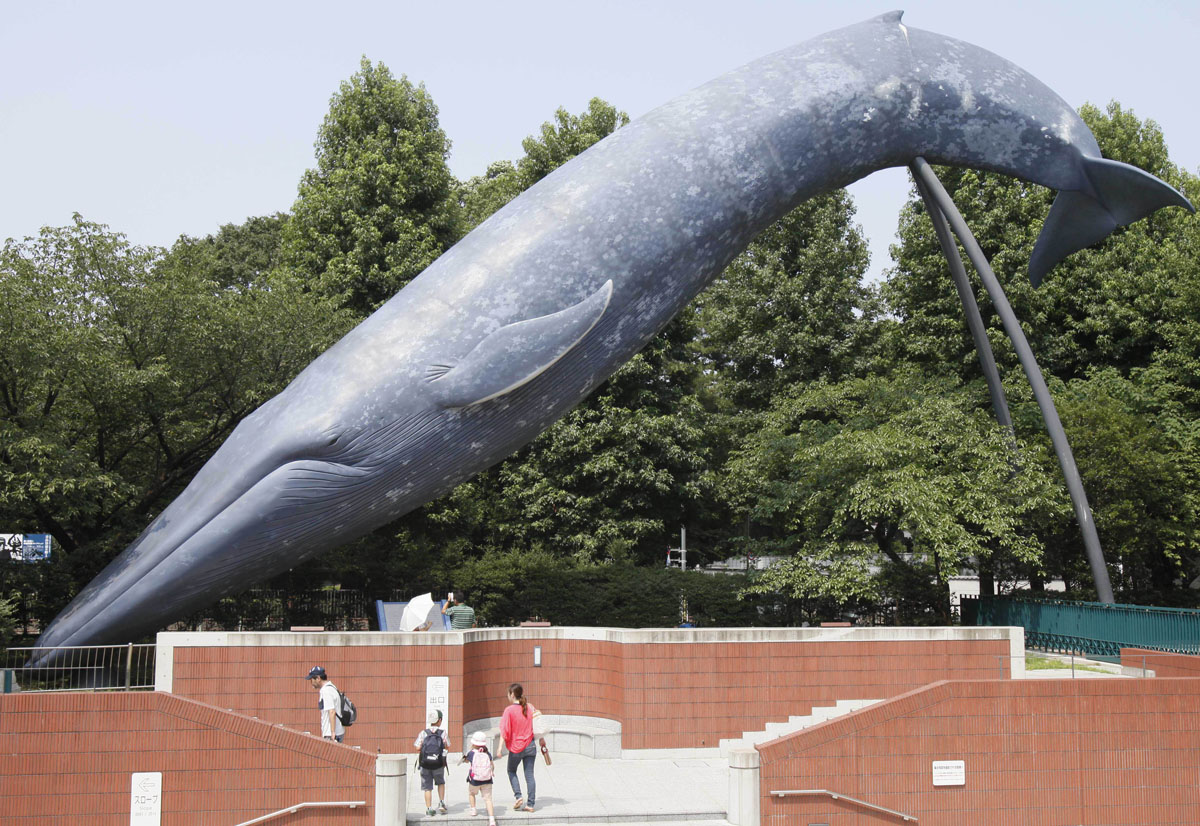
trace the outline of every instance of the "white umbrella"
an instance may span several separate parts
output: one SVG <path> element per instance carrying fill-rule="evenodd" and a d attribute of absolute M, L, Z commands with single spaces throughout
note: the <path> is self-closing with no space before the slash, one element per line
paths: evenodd
<path fill-rule="evenodd" d="M 413 631 L 427 622 L 434 605 L 431 593 L 427 593 L 422 595 L 415 597 L 408 602 L 402 614 L 400 621 L 400 628 L 405 631 Z"/>

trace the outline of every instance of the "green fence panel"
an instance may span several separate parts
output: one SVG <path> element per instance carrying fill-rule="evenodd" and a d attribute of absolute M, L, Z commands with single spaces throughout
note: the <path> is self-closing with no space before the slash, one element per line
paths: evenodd
<path fill-rule="evenodd" d="M 1058 600 L 1009 597 L 981 597 L 978 602 L 976 624 L 990 626 L 1022 626 L 1026 630 L 1026 647 L 1054 651 L 1083 653 L 1099 659 L 1118 661 L 1121 647 L 1137 647 L 1186 654 L 1200 654 L 1200 611 L 1196 610 Z"/>

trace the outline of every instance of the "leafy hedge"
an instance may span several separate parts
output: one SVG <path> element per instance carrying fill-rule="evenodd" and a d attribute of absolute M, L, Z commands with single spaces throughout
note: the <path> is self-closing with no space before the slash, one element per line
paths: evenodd
<path fill-rule="evenodd" d="M 494 554 L 466 562 L 458 569 L 456 586 L 476 610 L 481 625 L 510 626 L 537 616 L 556 625 L 627 627 L 673 627 L 681 622 L 681 602 L 685 599 L 692 623 L 698 626 L 719 627 L 761 626 L 779 624 L 774 606 L 762 606 L 754 599 L 739 599 L 738 592 L 746 583 L 744 576 L 710 575 L 670 568 L 583 564 L 536 551 Z"/>

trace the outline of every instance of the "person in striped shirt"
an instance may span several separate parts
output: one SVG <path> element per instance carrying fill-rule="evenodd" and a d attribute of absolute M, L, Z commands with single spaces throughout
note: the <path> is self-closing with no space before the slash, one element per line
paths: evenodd
<path fill-rule="evenodd" d="M 451 592 L 442 608 L 442 613 L 451 618 L 451 630 L 464 630 L 476 627 L 475 613 L 474 609 L 464 603 L 461 595 Z"/>

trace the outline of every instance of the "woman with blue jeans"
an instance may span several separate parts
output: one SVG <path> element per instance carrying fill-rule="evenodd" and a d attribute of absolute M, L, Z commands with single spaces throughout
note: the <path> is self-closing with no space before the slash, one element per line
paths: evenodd
<path fill-rule="evenodd" d="M 500 727 L 502 737 L 509 752 L 507 766 L 508 774 L 516 800 L 513 809 L 529 812 L 535 811 L 536 788 L 534 778 L 534 764 L 537 753 L 533 731 L 533 707 L 525 700 L 523 688 L 518 682 L 509 686 L 508 695 L 509 705 L 502 715 Z M 528 797 L 523 798 L 517 774 L 517 767 L 523 762 Z"/>

